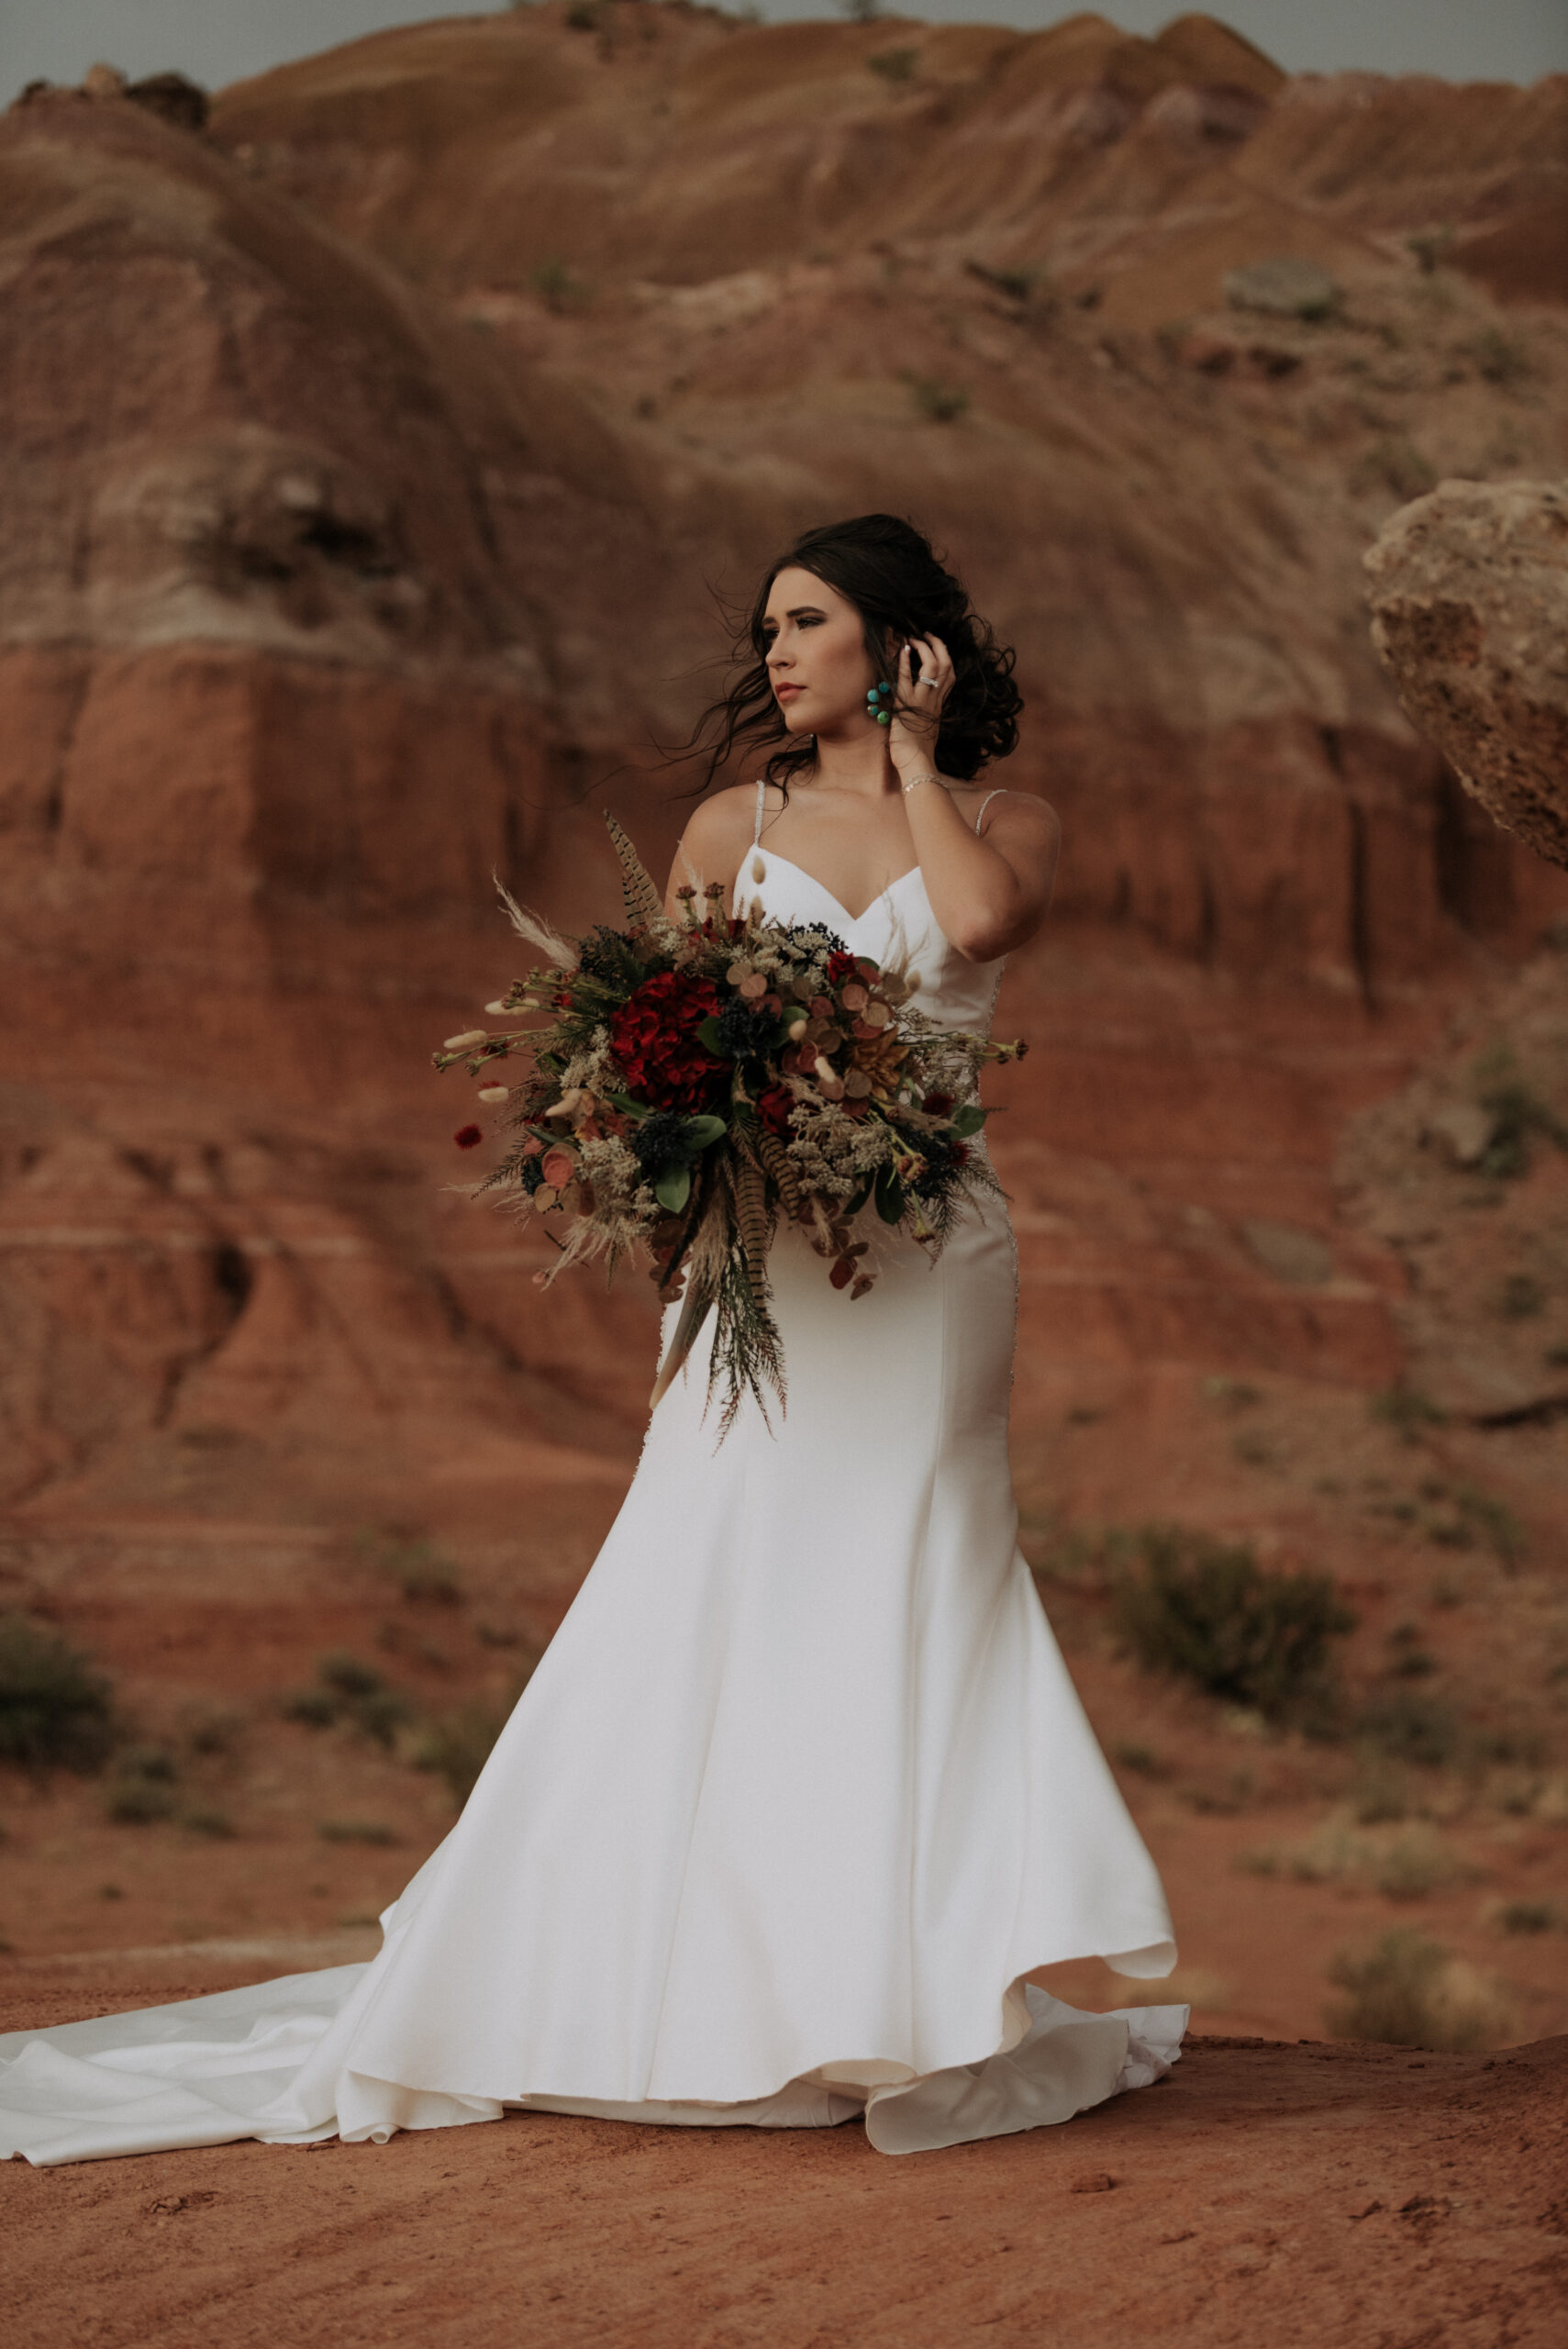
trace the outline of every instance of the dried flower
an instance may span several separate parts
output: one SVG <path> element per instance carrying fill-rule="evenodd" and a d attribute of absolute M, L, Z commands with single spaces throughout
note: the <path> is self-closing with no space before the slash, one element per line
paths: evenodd
<path fill-rule="evenodd" d="M 467 1124 L 454 1132 L 453 1141 L 460 1149 L 472 1149 L 484 1140 L 483 1130 L 477 1124 Z"/>
<path fill-rule="evenodd" d="M 479 1089 L 476 1097 L 484 1104 L 497 1104 L 508 1099 L 512 1088 L 502 1085 L 484 1086 Z"/>
<path fill-rule="evenodd" d="M 461 1052 L 488 1041 L 487 1030 L 468 1030 L 447 1039 L 441 1049 L 449 1052 Z"/>

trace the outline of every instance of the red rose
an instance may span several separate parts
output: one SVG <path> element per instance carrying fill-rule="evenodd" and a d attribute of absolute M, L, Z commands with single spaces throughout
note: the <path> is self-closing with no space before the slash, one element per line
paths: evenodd
<path fill-rule="evenodd" d="M 836 986 L 850 979 L 861 975 L 858 959 L 848 952 L 833 951 L 828 955 L 826 965 L 827 977 L 829 985 Z"/>
<path fill-rule="evenodd" d="M 762 1094 L 757 1104 L 759 1113 L 766 1129 L 783 1141 L 793 1140 L 793 1130 L 788 1120 L 795 1103 L 793 1095 L 783 1085 L 773 1085 Z"/>
<path fill-rule="evenodd" d="M 652 1108 L 694 1114 L 701 1111 L 715 1097 L 725 1073 L 725 1064 L 702 1045 L 694 1032 L 705 1019 L 718 1013 L 721 1002 L 712 981 L 675 971 L 656 974 L 640 983 L 609 1021 L 611 1049 L 633 1097 Z"/>

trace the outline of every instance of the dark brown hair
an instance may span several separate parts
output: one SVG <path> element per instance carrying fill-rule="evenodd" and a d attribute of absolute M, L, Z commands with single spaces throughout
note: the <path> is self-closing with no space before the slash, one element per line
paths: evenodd
<path fill-rule="evenodd" d="M 784 786 L 816 760 L 814 740 L 791 735 L 773 695 L 765 660 L 764 618 L 773 582 L 784 568 L 801 567 L 843 596 L 861 614 L 874 681 L 894 684 L 897 649 L 906 636 L 940 637 L 951 654 L 956 674 L 938 733 L 937 762 L 943 773 L 968 781 L 993 759 L 1006 757 L 1017 746 L 1021 697 L 1013 681 L 1014 651 L 997 643 L 991 627 L 974 613 L 966 588 L 938 559 L 929 540 L 906 519 L 873 513 L 809 530 L 769 566 L 748 615 L 737 625 L 733 656 L 742 674 L 700 718 L 684 753 L 702 758 L 704 771 L 698 789 L 707 789 L 739 747 L 773 746 L 762 767 L 768 780 Z"/>

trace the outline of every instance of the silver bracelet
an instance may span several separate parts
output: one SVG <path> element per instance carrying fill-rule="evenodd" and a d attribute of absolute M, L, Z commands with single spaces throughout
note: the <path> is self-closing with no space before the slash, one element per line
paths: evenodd
<path fill-rule="evenodd" d="M 931 784 L 942 788 L 941 778 L 933 771 L 924 771 L 901 783 L 901 788 L 904 795 L 908 796 L 924 785 Z"/>

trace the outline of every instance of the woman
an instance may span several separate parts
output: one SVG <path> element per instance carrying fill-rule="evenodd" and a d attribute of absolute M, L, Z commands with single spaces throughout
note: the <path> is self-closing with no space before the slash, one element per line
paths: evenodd
<path fill-rule="evenodd" d="M 751 1405 L 716 1450 L 702 1347 L 660 1404 L 618 1520 L 453 1830 L 384 1919 L 386 1943 L 373 1963 L 0 2043 L 0 2149 L 42 2162 L 253 2136 L 289 2143 L 492 2119 L 512 2105 L 653 2121 L 818 2126 L 862 2114 L 874 2146 L 907 2152 L 1058 2121 L 1169 2068 L 1185 2010 L 1084 2016 L 1024 1983 L 1032 1968 L 1095 1953 L 1134 1976 L 1168 1973 L 1175 1957 L 1161 1886 L 1081 1712 L 1018 1547 L 1006 1443 L 1018 1274 L 1006 1212 L 988 1197 L 968 1211 L 934 1266 L 912 1242 L 892 1242 L 872 1292 L 851 1304 L 793 1229 L 782 1231 L 770 1263 L 791 1392 L 772 1429 Z M 1051 891 L 1057 826 L 1038 798 L 973 785 L 1018 738 L 1012 662 L 909 525 L 876 515 L 807 534 L 769 573 L 748 631 L 755 662 L 711 716 L 709 780 L 740 744 L 769 748 L 762 777 L 702 801 L 688 825 L 670 885 L 720 879 L 735 897 L 918 973 L 916 1007 L 944 1025 L 986 1027 L 1006 953 L 1038 930 Z"/>

